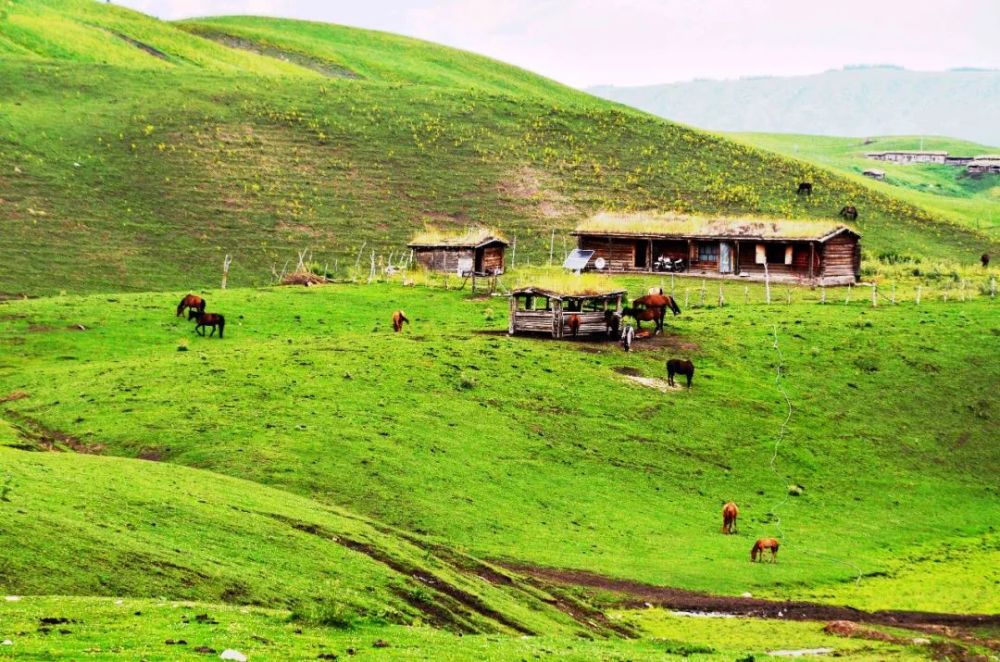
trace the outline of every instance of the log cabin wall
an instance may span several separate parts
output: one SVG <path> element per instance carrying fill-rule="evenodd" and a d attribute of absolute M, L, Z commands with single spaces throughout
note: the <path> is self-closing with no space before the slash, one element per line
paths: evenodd
<path fill-rule="evenodd" d="M 505 250 L 503 245 L 493 245 L 484 247 L 478 250 L 482 251 L 482 256 L 480 270 L 483 273 L 500 275 L 504 272 L 504 266 Z"/>
<path fill-rule="evenodd" d="M 420 248 L 414 249 L 416 259 L 424 268 L 434 271 L 453 273 L 457 272 L 460 258 L 465 258 L 472 260 L 474 256 L 474 250 L 470 248 L 453 248 L 437 247 L 435 248 Z"/>
<path fill-rule="evenodd" d="M 633 239 L 627 240 L 585 236 L 580 236 L 578 242 L 578 247 L 587 250 L 594 250 L 595 252 L 590 264 L 598 258 L 603 258 L 607 264 L 607 271 L 635 271 L 636 241 L 646 241 L 642 239 Z"/>
<path fill-rule="evenodd" d="M 825 277 L 852 277 L 856 279 L 860 273 L 860 244 L 857 237 L 844 231 L 821 245 L 823 270 L 821 274 Z"/>

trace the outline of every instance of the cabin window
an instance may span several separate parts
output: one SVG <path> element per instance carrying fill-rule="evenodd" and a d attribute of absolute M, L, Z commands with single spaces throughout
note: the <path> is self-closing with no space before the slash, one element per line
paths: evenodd
<path fill-rule="evenodd" d="M 717 262 L 719 258 L 719 245 L 716 243 L 707 243 L 703 242 L 698 244 L 698 260 L 701 262 Z"/>
<path fill-rule="evenodd" d="M 766 260 L 768 264 L 785 264 L 786 250 L 786 246 L 783 244 L 766 244 Z"/>

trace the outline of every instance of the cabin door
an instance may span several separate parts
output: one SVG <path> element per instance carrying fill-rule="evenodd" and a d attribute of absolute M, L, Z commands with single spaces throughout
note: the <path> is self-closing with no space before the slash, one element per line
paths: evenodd
<path fill-rule="evenodd" d="M 733 272 L 733 258 L 732 245 L 726 242 L 720 242 L 719 249 L 719 272 L 723 274 L 728 274 Z"/>

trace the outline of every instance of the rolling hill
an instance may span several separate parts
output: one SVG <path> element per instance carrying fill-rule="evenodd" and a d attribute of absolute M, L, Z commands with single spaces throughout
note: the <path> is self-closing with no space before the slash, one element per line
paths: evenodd
<path fill-rule="evenodd" d="M 86 1 L 21 0 L 9 6 L 0 28 L 6 55 L 0 62 L 0 215 L 5 239 L 0 256 L 9 267 L 0 277 L 0 292 L 38 294 L 66 291 L 141 290 L 214 285 L 225 254 L 233 255 L 232 285 L 266 284 L 297 249 L 312 248 L 314 259 L 345 272 L 363 253 L 399 254 L 412 233 L 430 223 L 447 228 L 481 220 L 518 237 L 518 257 L 536 262 L 546 255 L 551 231 L 566 232 L 580 219 L 599 209 L 650 209 L 829 218 L 848 200 L 862 208 L 861 228 L 872 254 L 893 250 L 970 264 L 989 241 L 980 233 L 826 171 L 605 102 L 495 61 L 401 37 L 334 26 L 269 19 L 233 18 L 166 24 L 137 13 Z M 818 194 L 804 201 L 793 194 L 796 181 L 814 180 Z"/>
<path fill-rule="evenodd" d="M 786 133 L 860 137 L 886 135 L 947 135 L 978 143 L 1000 145 L 1000 131 L 994 118 L 1000 113 L 1000 70 L 958 69 L 939 72 L 911 71 L 891 66 L 854 66 L 807 76 L 785 77 L 751 77 L 724 81 L 707 80 L 635 87 L 596 86 L 588 90 L 596 95 L 630 105 L 673 120 L 712 130 L 737 132 Z"/>

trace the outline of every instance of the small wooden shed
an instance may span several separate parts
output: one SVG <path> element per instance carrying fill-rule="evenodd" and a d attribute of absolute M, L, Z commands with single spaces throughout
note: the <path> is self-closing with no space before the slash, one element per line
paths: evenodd
<path fill-rule="evenodd" d="M 592 256 L 584 269 L 623 272 L 652 272 L 659 258 L 682 260 L 688 274 L 720 278 L 742 277 L 753 280 L 765 280 L 765 274 L 773 281 L 798 282 L 826 285 L 844 285 L 858 281 L 860 273 L 860 233 L 836 221 L 753 218 L 711 218 L 668 213 L 642 212 L 630 214 L 603 213 L 581 223 L 573 234 L 577 236 L 579 249 L 593 251 Z"/>
<path fill-rule="evenodd" d="M 569 335 L 567 322 L 571 316 L 577 315 L 581 322 L 578 335 L 607 335 L 607 311 L 621 313 L 623 300 L 628 292 L 619 289 L 602 291 L 591 289 L 580 289 L 572 291 L 556 291 L 542 287 L 528 286 L 513 290 L 510 295 L 509 334 L 547 334 L 554 338 L 562 338 Z"/>
<path fill-rule="evenodd" d="M 496 276 L 504 274 L 505 262 L 505 252 L 508 242 L 497 233 L 484 228 L 475 228 L 462 233 L 449 234 L 433 230 L 429 230 L 414 237 L 407 246 L 413 250 L 416 260 L 425 268 L 433 271 L 444 272 L 466 276 Z"/>

